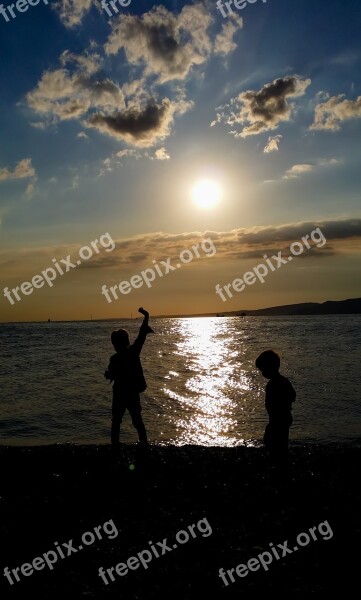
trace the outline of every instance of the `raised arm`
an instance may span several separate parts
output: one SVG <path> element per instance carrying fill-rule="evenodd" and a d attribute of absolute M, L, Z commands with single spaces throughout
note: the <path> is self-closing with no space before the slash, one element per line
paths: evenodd
<path fill-rule="evenodd" d="M 137 311 L 144 315 L 143 323 L 140 328 L 139 333 L 133 345 L 134 350 L 139 354 L 140 354 L 147 335 L 149 333 L 155 333 L 148 325 L 149 321 L 149 313 L 141 307 Z"/>
<path fill-rule="evenodd" d="M 147 326 L 149 321 L 149 312 L 144 309 L 142 307 L 138 309 L 139 314 L 140 313 L 143 314 L 144 318 L 142 325 L 143 326 Z"/>

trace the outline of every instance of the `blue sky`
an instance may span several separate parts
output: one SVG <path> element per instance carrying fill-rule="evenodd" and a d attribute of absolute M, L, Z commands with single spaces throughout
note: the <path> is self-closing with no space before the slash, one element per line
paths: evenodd
<path fill-rule="evenodd" d="M 361 228 L 359 155 L 361 126 L 361 5 L 355 0 L 259 1 L 225 19 L 216 8 L 216 2 L 133 2 L 110 19 L 96 1 L 49 0 L 48 7 L 42 2 L 8 22 L 0 14 L 0 230 L 2 241 L 0 256 L 3 287 L 18 285 L 49 265 L 54 256 L 61 256 L 109 231 L 114 240 L 131 240 L 134 247 L 151 247 L 151 253 L 141 262 L 117 248 L 104 260 L 95 256 L 96 268 L 82 269 L 50 290 L 40 290 L 11 307 L 5 298 L 0 303 L 4 320 L 38 319 L 45 310 L 59 318 L 82 318 L 82 310 L 103 317 L 129 313 L 133 301 L 148 301 L 138 292 L 109 307 L 99 293 L 99 284 L 121 280 L 151 264 L 152 259 L 178 251 L 178 246 L 166 245 L 167 235 L 179 236 L 179 241 L 213 232 L 220 248 L 212 264 L 199 261 L 148 293 L 155 313 L 193 312 L 190 307 L 206 311 L 223 309 L 213 291 L 215 283 L 230 281 L 250 266 L 234 248 L 234 240 L 257 227 L 268 235 L 269 228 L 289 228 L 289 243 L 296 224 L 323 223 L 331 252 L 306 261 L 310 266 L 294 266 L 265 285 L 229 302 L 226 309 L 249 308 L 313 299 L 318 300 L 360 295 L 355 274 L 359 261 Z M 224 192 L 219 206 L 205 211 L 191 201 L 192 186 L 203 177 L 214 180 Z M 75 298 L 75 305 L 64 307 L 64 298 Z M 272 244 L 279 250 L 277 231 Z M 165 236 L 157 247 L 158 232 Z M 292 288 L 285 284 L 293 279 Z"/>

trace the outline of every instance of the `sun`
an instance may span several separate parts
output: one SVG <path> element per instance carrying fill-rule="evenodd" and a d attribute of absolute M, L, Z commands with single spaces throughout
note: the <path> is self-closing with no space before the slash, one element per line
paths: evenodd
<path fill-rule="evenodd" d="M 220 185 L 216 181 L 209 179 L 204 179 L 196 183 L 192 190 L 192 197 L 194 202 L 198 207 L 208 209 L 212 208 L 217 205 L 220 201 L 222 196 L 222 191 Z"/>

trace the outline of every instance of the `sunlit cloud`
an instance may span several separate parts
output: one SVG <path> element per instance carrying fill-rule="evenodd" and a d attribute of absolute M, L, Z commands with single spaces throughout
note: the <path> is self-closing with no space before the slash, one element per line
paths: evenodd
<path fill-rule="evenodd" d="M 7 167 L 0 168 L 0 181 L 12 180 L 28 178 L 36 176 L 36 172 L 32 164 L 31 158 L 27 158 L 22 160 L 15 166 L 16 167 L 12 170 Z"/>
<path fill-rule="evenodd" d="M 184 80 L 194 65 L 203 65 L 212 52 L 212 42 L 208 30 L 213 21 L 210 11 L 200 3 L 184 6 L 179 15 L 174 14 L 162 6 L 156 6 L 142 15 L 123 15 L 112 23 L 112 31 L 105 46 L 106 54 L 116 54 L 123 49 L 129 64 L 143 67 L 145 75 L 156 74 L 161 83 L 173 80 Z"/>
<path fill-rule="evenodd" d="M 270 137 L 269 136 L 268 141 L 263 151 L 265 153 L 269 153 L 274 152 L 279 150 L 279 146 L 280 142 L 283 137 L 282 135 L 275 135 L 277 136 Z"/>
<path fill-rule="evenodd" d="M 294 105 L 290 100 L 303 96 L 311 83 L 310 79 L 302 79 L 296 75 L 286 77 L 277 79 L 270 83 L 266 84 L 258 91 L 250 90 L 241 93 L 235 98 L 231 99 L 230 103 L 224 107 L 223 111 L 218 113 L 216 118 L 212 125 L 223 122 L 231 126 L 242 126 L 241 130 L 233 130 L 232 133 L 236 138 L 245 138 L 252 135 L 257 135 L 266 131 L 274 130 L 283 122 L 290 121 L 294 114 L 295 109 Z"/>
<path fill-rule="evenodd" d="M 170 158 L 170 156 L 164 147 L 162 147 L 155 151 L 155 158 L 158 160 L 164 161 L 165 160 L 169 160 Z"/>
<path fill-rule="evenodd" d="M 239 30 L 243 28 L 243 19 L 234 14 L 233 13 L 233 18 L 226 23 L 222 25 L 222 29 L 220 33 L 216 35 L 214 46 L 214 51 L 216 55 L 221 55 L 225 56 L 229 54 L 234 51 L 238 47 L 234 40 L 234 36 Z"/>
<path fill-rule="evenodd" d="M 156 232 L 115 240 L 116 246 L 112 253 L 93 256 L 92 260 L 81 265 L 79 270 L 109 269 L 116 270 L 120 268 L 132 270 L 136 267 L 151 265 L 152 260 L 178 256 L 182 250 L 206 239 L 212 240 L 217 252 L 212 257 L 212 265 L 223 261 L 249 259 L 260 260 L 265 253 L 287 252 L 291 244 L 319 227 L 328 243 L 315 251 L 311 249 L 301 257 L 308 260 L 315 259 L 319 260 L 333 255 L 361 254 L 361 218 L 350 219 L 298 222 L 285 225 L 244 228 L 239 228 L 227 231 L 196 231 L 171 234 L 164 232 Z M 79 247 L 74 244 L 53 247 L 23 248 L 13 255 L 10 263 L 8 251 L 0 251 L 0 266 L 3 271 L 13 272 L 15 265 L 23 272 L 26 268 L 33 269 L 44 264 L 55 256 L 60 257 L 77 254 Z M 204 253 L 202 260 L 209 261 Z"/>
<path fill-rule="evenodd" d="M 286 173 L 283 178 L 286 179 L 290 179 L 297 178 L 302 174 L 311 172 L 314 168 L 313 165 L 309 164 L 296 164 L 286 171 Z"/>
<path fill-rule="evenodd" d="M 94 3 L 94 0 L 59 0 L 53 4 L 54 10 L 58 13 L 60 18 L 62 22 L 66 27 L 71 28 L 77 26 L 81 24 L 84 17 L 87 14 Z"/>
<path fill-rule="evenodd" d="M 341 124 L 345 121 L 361 118 L 361 95 L 355 101 L 346 99 L 344 93 L 330 98 L 315 107 L 315 114 L 314 121 L 310 128 L 312 130 L 339 131 L 341 128 Z"/>

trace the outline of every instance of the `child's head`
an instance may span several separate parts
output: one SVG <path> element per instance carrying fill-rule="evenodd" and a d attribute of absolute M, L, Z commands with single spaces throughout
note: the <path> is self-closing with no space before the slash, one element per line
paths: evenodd
<path fill-rule="evenodd" d="M 113 331 L 111 335 L 111 341 L 114 347 L 114 348 L 117 352 L 128 347 L 130 343 L 129 339 L 129 335 L 127 331 L 123 329 L 118 329 L 120 330 Z"/>
<path fill-rule="evenodd" d="M 261 371 L 263 376 L 269 379 L 278 373 L 280 366 L 280 358 L 278 354 L 272 350 L 268 350 L 261 353 L 256 360 L 256 367 Z"/>

